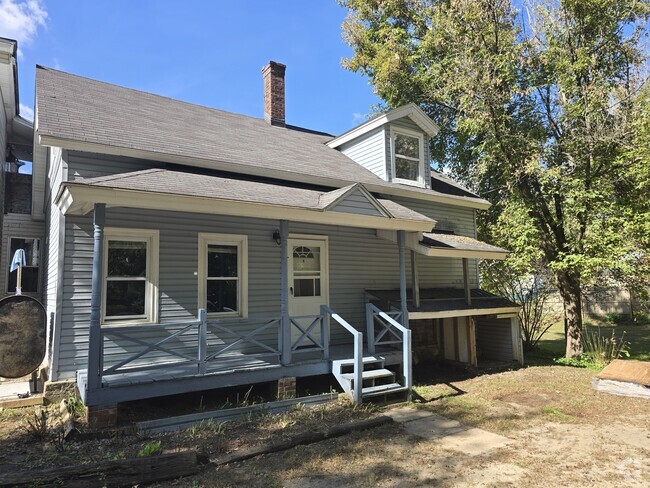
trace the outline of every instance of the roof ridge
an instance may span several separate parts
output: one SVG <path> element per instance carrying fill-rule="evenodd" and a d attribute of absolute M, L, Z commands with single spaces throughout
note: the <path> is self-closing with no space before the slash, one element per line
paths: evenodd
<path fill-rule="evenodd" d="M 204 110 L 213 111 L 254 120 L 266 123 L 264 118 L 238 113 L 196 103 L 187 101 L 172 97 L 125 86 L 96 79 L 37 64 L 36 66 L 38 75 L 39 70 L 48 71 L 88 81 L 105 85 L 119 89 L 155 97 L 199 108 Z M 335 137 L 333 134 L 288 124 L 284 127 L 267 125 L 271 127 L 284 128 L 298 132 L 306 133 L 326 137 Z"/>

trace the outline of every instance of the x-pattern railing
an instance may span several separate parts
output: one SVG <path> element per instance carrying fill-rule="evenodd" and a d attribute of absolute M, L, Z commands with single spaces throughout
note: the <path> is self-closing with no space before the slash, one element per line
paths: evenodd
<path fill-rule="evenodd" d="M 295 352 L 302 348 L 300 351 L 324 350 L 323 317 L 322 315 L 308 315 L 306 316 L 290 317 L 289 320 L 292 328 L 295 327 L 301 335 L 294 341 L 291 347 L 291 351 Z M 317 325 L 321 333 L 320 341 L 313 335 L 317 329 L 316 330 Z M 311 320 L 307 326 L 300 322 L 304 320 Z"/>
<path fill-rule="evenodd" d="M 183 327 L 172 334 L 152 343 L 128 334 L 135 329 L 132 327 L 109 327 L 101 329 L 102 345 L 106 337 L 111 336 L 129 342 L 143 346 L 145 348 L 138 352 L 102 371 L 102 376 L 117 374 L 125 372 L 122 368 L 128 364 L 153 351 L 159 351 L 181 359 L 184 361 L 174 361 L 172 365 L 197 364 L 197 358 L 167 347 L 162 346 L 173 339 L 178 338 L 200 325 L 200 321 L 194 321 L 189 323 L 148 326 L 147 331 L 157 330 L 164 331 L 180 326 Z M 127 369 L 130 372 L 168 366 L 169 362 L 164 365 L 148 365 L 134 366 Z"/>
<path fill-rule="evenodd" d="M 235 340 L 214 352 L 206 356 L 205 361 L 210 361 L 228 352 L 245 343 L 253 344 L 266 352 L 248 354 L 251 355 L 274 355 L 279 356 L 280 352 L 278 348 L 274 348 L 262 342 L 254 337 L 274 327 L 276 328 L 276 332 L 281 323 L 280 318 L 254 318 L 256 319 L 244 320 L 240 319 L 231 321 L 226 321 L 220 320 L 207 322 L 210 328 L 215 329 L 232 336 Z M 246 333 L 241 333 L 233 329 L 233 326 L 241 327 L 261 323 L 261 326 L 253 330 Z"/>

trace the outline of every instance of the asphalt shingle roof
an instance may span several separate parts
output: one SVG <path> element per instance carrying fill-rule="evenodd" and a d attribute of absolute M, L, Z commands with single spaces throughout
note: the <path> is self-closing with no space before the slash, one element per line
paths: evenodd
<path fill-rule="evenodd" d="M 233 172 L 267 175 L 267 172 L 278 171 L 287 179 L 300 182 L 321 178 L 323 186 L 338 187 L 357 182 L 373 186 L 373 191 L 396 189 L 408 191 L 415 198 L 419 195 L 447 195 L 446 193 L 387 182 L 334 149 L 325 144 L 332 136 L 273 126 L 261 119 L 201 106 L 37 66 L 36 75 L 37 131 L 39 136 L 47 136 L 61 140 L 139 151 L 150 155 L 161 154 L 161 160 L 168 161 L 176 157 L 200 161 L 207 166 Z M 463 195 L 468 200 L 484 201 Z"/>
<path fill-rule="evenodd" d="M 279 205 L 314 210 L 323 210 L 332 199 L 327 197 L 332 193 L 338 196 L 343 192 L 337 190 L 326 192 L 247 180 L 205 175 L 159 168 L 154 168 L 129 173 L 76 180 L 69 184 L 99 187 L 124 190 L 141 191 L 206 198 L 210 198 L 270 205 Z M 433 220 L 406 207 L 386 199 L 376 200 L 387 209 L 394 218 L 427 222 L 435 223 Z"/>
<path fill-rule="evenodd" d="M 452 234 L 435 232 L 425 233 L 424 232 L 422 242 L 424 244 L 433 247 L 448 248 L 461 250 L 505 253 L 509 252 L 506 250 L 469 237 Z"/>
<path fill-rule="evenodd" d="M 471 305 L 465 302 L 464 289 L 448 288 L 420 288 L 420 307 L 416 307 L 412 301 L 412 289 L 407 289 L 408 311 L 413 312 L 439 312 L 461 310 L 486 309 L 509 308 L 520 307 L 520 305 L 508 299 L 480 289 L 471 289 Z M 383 302 L 384 307 L 399 304 L 400 299 L 399 290 L 366 290 L 368 294 Z"/>

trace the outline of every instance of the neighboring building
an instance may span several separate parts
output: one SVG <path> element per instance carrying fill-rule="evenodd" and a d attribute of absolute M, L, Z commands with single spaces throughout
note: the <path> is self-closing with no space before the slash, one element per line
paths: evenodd
<path fill-rule="evenodd" d="M 16 272 L 10 273 L 9 266 L 14 253 L 19 247 L 26 251 L 26 265 L 23 269 L 22 289 L 24 294 L 41 300 L 43 271 L 41 265 L 43 254 L 42 248 L 45 229 L 43 206 L 43 186 L 44 180 L 34 181 L 32 175 L 19 173 L 19 169 L 25 164 L 32 161 L 33 145 L 33 126 L 31 122 L 21 117 L 19 111 L 18 77 L 16 56 L 17 52 L 17 43 L 13 40 L 0 38 L 0 94 L 2 98 L 0 120 L 0 153 L 4 165 L 0 171 L 0 292 L 0 298 L 14 294 L 16 290 Z"/>
<path fill-rule="evenodd" d="M 37 66 L 36 83 L 34 180 L 46 179 L 47 262 L 45 272 L 45 303 L 53 319 L 50 376 L 53 381 L 77 378 L 85 403 L 96 408 L 124 401 L 212 388 L 332 373 L 357 401 L 370 395 L 409 391 L 411 353 L 475 365 L 483 360 L 522 361 L 516 304 L 480 290 L 477 259 L 503 259 L 507 251 L 476 241 L 476 211 L 490 204 L 429 168 L 429 141 L 439 129 L 415 104 L 395 109 L 336 137 L 286 124 L 284 108 L 284 65 L 272 62 L 264 68 L 265 120 L 194 105 Z"/>

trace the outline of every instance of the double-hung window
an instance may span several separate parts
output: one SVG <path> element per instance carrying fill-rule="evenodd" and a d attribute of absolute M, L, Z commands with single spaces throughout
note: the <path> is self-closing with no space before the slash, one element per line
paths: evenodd
<path fill-rule="evenodd" d="M 424 139 L 422 134 L 401 129 L 391 129 L 392 166 L 393 176 L 393 181 L 414 185 L 424 186 Z"/>
<path fill-rule="evenodd" d="M 129 323 L 156 323 L 158 316 L 158 258 L 159 234 L 156 230 L 106 228 L 104 242 L 104 281 L 102 307 L 103 324 L 128 322 Z"/>
<path fill-rule="evenodd" d="M 217 317 L 247 317 L 248 296 L 247 275 L 248 246 L 247 235 L 215 234 L 199 233 L 199 308 L 205 308 L 209 316 Z"/>

